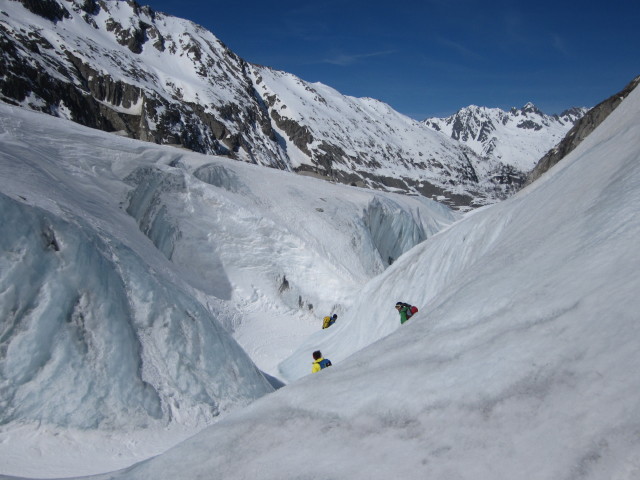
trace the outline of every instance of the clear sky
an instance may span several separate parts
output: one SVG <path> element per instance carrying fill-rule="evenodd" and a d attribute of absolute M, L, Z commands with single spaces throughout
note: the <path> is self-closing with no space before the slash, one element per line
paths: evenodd
<path fill-rule="evenodd" d="M 191 20 L 210 30 L 233 51 L 245 60 L 291 73 L 307 81 L 324 83 L 347 95 L 376 98 L 389 104 L 396 110 L 419 120 L 432 116 L 447 116 L 470 104 L 508 109 L 531 101 L 547 114 L 558 113 L 572 106 L 591 107 L 619 91 L 640 72 L 640 0 L 547 1 L 489 0 L 316 0 L 312 2 L 284 0 L 273 2 L 262 0 L 217 1 L 187 0 L 137 0 L 155 10 Z"/>

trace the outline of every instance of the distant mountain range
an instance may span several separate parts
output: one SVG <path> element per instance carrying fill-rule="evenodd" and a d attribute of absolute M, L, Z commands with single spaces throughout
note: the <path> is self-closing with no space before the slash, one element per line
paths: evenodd
<path fill-rule="evenodd" d="M 520 185 L 537 159 L 554 146 L 586 111 L 576 108 L 557 116 L 546 116 L 530 104 L 510 112 L 471 106 L 446 119 L 412 120 L 375 99 L 348 97 L 323 84 L 306 82 L 291 74 L 248 63 L 232 52 L 210 32 L 192 22 L 156 12 L 133 1 L 93 0 L 13 0 L 2 3 L 0 19 L 1 68 L 4 73 L 0 79 L 0 100 L 74 121 L 87 126 L 151 142 L 181 146 L 204 154 L 214 154 L 284 170 L 315 175 L 337 182 L 390 191 L 421 194 L 456 207 L 479 206 L 504 198 Z"/>
<path fill-rule="evenodd" d="M 529 172 L 544 154 L 562 140 L 567 132 L 589 109 L 583 108 L 572 108 L 558 115 L 547 115 L 530 102 L 524 106 L 507 111 L 497 108 L 470 106 L 462 109 L 453 115 L 445 118 L 430 118 L 424 121 L 425 125 L 454 139 L 468 146 L 481 158 L 510 166 L 522 172 Z"/>

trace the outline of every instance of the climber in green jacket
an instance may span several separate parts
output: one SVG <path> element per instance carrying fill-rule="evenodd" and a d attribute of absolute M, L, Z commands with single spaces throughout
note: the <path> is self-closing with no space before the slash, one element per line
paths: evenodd
<path fill-rule="evenodd" d="M 418 311 L 417 307 L 414 307 L 404 302 L 397 302 L 395 306 L 396 310 L 400 313 L 400 321 L 403 325 L 412 315 Z"/>

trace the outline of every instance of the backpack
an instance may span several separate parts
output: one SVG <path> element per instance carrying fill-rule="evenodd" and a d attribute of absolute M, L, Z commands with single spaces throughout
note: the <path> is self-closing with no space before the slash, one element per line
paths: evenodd
<path fill-rule="evenodd" d="M 408 304 L 402 304 L 405 305 L 407 308 L 406 313 L 406 317 L 407 319 L 411 318 L 414 314 L 418 312 L 418 308 L 414 306 L 412 306 Z"/>
<path fill-rule="evenodd" d="M 324 359 L 321 361 L 317 363 L 319 364 L 321 369 L 323 369 L 332 365 L 331 361 L 328 359 Z"/>

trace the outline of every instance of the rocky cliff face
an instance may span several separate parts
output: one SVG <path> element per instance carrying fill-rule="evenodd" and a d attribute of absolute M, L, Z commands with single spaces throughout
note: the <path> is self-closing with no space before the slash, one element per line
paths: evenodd
<path fill-rule="evenodd" d="M 330 180 L 365 187 L 425 195 L 459 208 L 495 202 L 510 193 L 514 178 L 522 177 L 523 167 L 503 156 L 494 161 L 499 149 L 489 123 L 473 138 L 481 138 L 494 158 L 463 143 L 468 131 L 456 127 L 454 138 L 440 135 L 426 124 L 409 119 L 374 99 L 347 97 L 324 85 L 307 83 L 295 76 L 248 63 L 237 56 L 210 32 L 188 21 L 160 13 L 129 0 L 6 0 L 0 8 L 0 100 L 61 117 L 92 127 L 155 143 L 181 146 L 201 153 L 221 155 L 274 168 L 319 176 Z M 523 128 L 536 129 L 530 118 L 522 112 Z"/>
<path fill-rule="evenodd" d="M 156 143 L 180 145 L 199 152 L 233 156 L 243 160 L 275 166 L 284 159 L 278 147 L 268 114 L 254 95 L 252 85 L 247 76 L 248 65 L 208 32 L 189 22 L 157 13 L 132 1 L 124 2 L 87 0 L 59 1 L 22 0 L 8 2 L 0 17 L 0 43 L 3 52 L 0 91 L 4 101 L 69 119 L 88 126 Z"/>
<path fill-rule="evenodd" d="M 640 83 L 640 76 L 629 83 L 623 90 L 597 105 L 590 110 L 582 117 L 575 124 L 567 134 L 564 139 L 542 157 L 527 177 L 523 186 L 529 185 L 536 180 L 544 173 L 561 160 L 569 153 L 573 150 L 601 123 L 605 120 L 608 116 Z"/>

